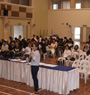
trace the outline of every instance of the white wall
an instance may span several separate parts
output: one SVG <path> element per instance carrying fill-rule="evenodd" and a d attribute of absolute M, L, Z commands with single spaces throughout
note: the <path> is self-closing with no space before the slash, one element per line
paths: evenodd
<path fill-rule="evenodd" d="M 49 34 L 51 34 L 51 30 L 53 30 L 54 34 L 57 34 L 61 37 L 67 36 L 68 38 L 71 37 L 72 37 L 72 28 L 69 28 L 67 24 L 66 26 L 66 23 L 70 24 L 72 27 L 82 27 L 82 25 L 88 25 L 86 26 L 90 27 L 90 9 L 82 9 L 78 10 L 73 9 L 69 10 L 49 10 L 48 13 L 48 28 Z"/>

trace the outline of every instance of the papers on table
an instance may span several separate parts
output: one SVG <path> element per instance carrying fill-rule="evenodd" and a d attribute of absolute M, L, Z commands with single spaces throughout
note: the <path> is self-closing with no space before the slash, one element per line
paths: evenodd
<path fill-rule="evenodd" d="M 11 61 L 16 62 L 20 62 L 25 63 L 26 61 L 27 60 L 15 59 L 8 59 Z"/>
<path fill-rule="evenodd" d="M 39 64 L 41 65 L 51 67 L 56 67 L 57 65 L 48 64 L 42 63 Z"/>
<path fill-rule="evenodd" d="M 22 60 L 19 62 L 25 63 L 26 61 L 27 60 Z"/>
<path fill-rule="evenodd" d="M 11 61 L 20 61 L 22 59 L 8 59 Z"/>
<path fill-rule="evenodd" d="M 31 65 L 31 62 L 27 63 L 26 62 L 26 60 L 16 59 L 8 59 L 11 61 L 16 62 L 26 63 L 28 65 Z M 40 65 L 45 66 L 52 67 L 56 67 L 58 65 L 48 64 L 44 63 L 40 63 Z"/>

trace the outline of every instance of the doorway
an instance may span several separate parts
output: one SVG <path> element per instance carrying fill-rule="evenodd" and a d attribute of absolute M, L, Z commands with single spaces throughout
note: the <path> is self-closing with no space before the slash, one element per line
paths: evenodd
<path fill-rule="evenodd" d="M 18 38 L 19 36 L 20 34 L 23 40 L 24 34 L 24 26 L 22 25 L 15 25 L 14 28 L 14 38 Z"/>
<path fill-rule="evenodd" d="M 81 36 L 81 27 L 73 27 L 73 34 L 72 32 L 73 36 L 72 34 L 73 38 L 72 36 L 74 43 L 74 45 L 78 45 L 80 48 Z"/>

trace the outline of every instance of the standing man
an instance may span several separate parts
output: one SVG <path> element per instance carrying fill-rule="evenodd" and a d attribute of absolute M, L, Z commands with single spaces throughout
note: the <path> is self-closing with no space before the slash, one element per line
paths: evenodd
<path fill-rule="evenodd" d="M 38 81 L 37 76 L 39 69 L 40 58 L 40 54 L 38 49 L 38 45 L 36 44 L 33 45 L 33 50 L 34 50 L 32 54 L 29 56 L 32 58 L 31 63 L 31 71 L 32 77 L 34 82 L 35 94 L 38 94 Z"/>

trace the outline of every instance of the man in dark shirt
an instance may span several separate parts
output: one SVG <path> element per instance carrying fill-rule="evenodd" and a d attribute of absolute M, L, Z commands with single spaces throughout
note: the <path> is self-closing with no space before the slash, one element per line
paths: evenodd
<path fill-rule="evenodd" d="M 13 40 L 9 46 L 9 57 L 12 58 L 14 57 L 14 55 L 15 43 Z"/>
<path fill-rule="evenodd" d="M 22 52 L 22 48 L 20 47 L 18 41 L 17 43 L 16 41 L 15 46 L 14 52 L 15 52 L 14 56 L 16 57 L 20 57 Z"/>

